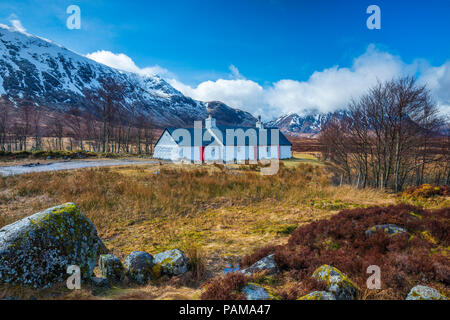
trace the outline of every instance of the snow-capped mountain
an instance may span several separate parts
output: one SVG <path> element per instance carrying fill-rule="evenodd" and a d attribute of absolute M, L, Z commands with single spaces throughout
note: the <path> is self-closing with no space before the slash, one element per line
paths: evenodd
<path fill-rule="evenodd" d="M 125 87 L 125 108 L 129 110 L 133 109 L 138 113 L 151 116 L 155 124 L 161 127 L 168 126 L 192 126 L 194 120 L 201 120 L 208 116 L 207 104 L 185 96 L 157 75 L 151 76 L 143 76 L 118 70 L 96 62 L 63 47 L 51 41 L 10 28 L 0 26 L 0 95 L 12 101 L 29 100 L 36 104 L 60 111 L 67 110 L 75 106 L 89 110 L 89 105 L 84 92 L 96 90 L 100 85 L 99 80 L 109 78 Z M 224 112 L 223 117 L 231 118 L 241 122 L 236 124 L 253 123 L 257 120 L 249 113 L 234 109 L 227 106 L 219 109 Z M 221 124 L 221 119 L 217 117 L 217 122 Z"/>
<path fill-rule="evenodd" d="M 322 124 L 326 123 L 332 116 L 336 116 L 341 117 L 345 114 L 345 111 L 340 111 L 327 113 L 311 112 L 303 116 L 301 116 L 295 113 L 287 114 L 264 124 L 268 127 L 275 127 L 280 129 L 284 133 L 288 135 L 295 136 L 304 136 L 313 137 L 319 133 Z"/>

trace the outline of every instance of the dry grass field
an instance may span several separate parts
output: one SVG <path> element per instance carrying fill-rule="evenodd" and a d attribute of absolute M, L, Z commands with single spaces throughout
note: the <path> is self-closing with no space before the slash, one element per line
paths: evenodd
<path fill-rule="evenodd" d="M 167 249 L 178 248 L 186 251 L 193 264 L 193 270 L 181 277 L 160 279 L 145 287 L 132 286 L 116 287 L 94 295 L 90 287 L 72 293 L 62 287 L 56 287 L 38 292 L 29 289 L 0 287 L 0 295 L 8 293 L 26 297 L 32 295 L 39 298 L 90 299 L 198 299 L 202 291 L 200 284 L 206 280 L 221 274 L 228 265 L 235 265 L 244 256 L 252 253 L 258 248 L 271 244 L 285 244 L 292 233 L 297 227 L 319 219 L 327 219 L 343 209 L 362 208 L 377 205 L 388 205 L 407 200 L 378 190 L 360 190 L 347 186 L 337 187 L 330 184 L 329 174 L 324 166 L 311 154 L 296 153 L 295 158 L 284 162 L 276 176 L 260 176 L 257 166 L 231 165 L 178 165 L 169 163 L 135 166 L 38 173 L 0 178 L 0 227 L 46 208 L 66 202 L 74 202 L 92 220 L 109 250 L 123 260 L 131 251 L 140 250 L 154 254 Z M 448 196 L 444 202 L 423 202 L 424 207 L 436 208 L 449 205 Z"/>

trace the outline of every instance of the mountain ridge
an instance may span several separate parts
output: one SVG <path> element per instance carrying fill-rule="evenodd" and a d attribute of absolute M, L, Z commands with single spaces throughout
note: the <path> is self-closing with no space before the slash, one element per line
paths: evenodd
<path fill-rule="evenodd" d="M 270 127 L 275 127 L 285 134 L 292 136 L 305 137 L 312 138 L 316 137 L 320 130 L 322 125 L 329 121 L 330 118 L 334 116 L 343 117 L 346 113 L 346 111 L 342 110 L 332 112 L 324 113 L 312 111 L 304 115 L 300 115 L 296 113 L 291 113 L 283 115 L 271 121 L 265 122 L 265 126 Z"/>
<path fill-rule="evenodd" d="M 101 79 L 110 78 L 124 86 L 124 108 L 131 112 L 132 107 L 138 113 L 152 118 L 155 125 L 159 127 L 174 126 L 191 126 L 195 120 L 205 119 L 208 115 L 207 102 L 198 101 L 184 95 L 173 87 L 158 75 L 144 76 L 129 72 L 116 69 L 97 62 L 64 47 L 52 41 L 2 25 L 0 29 L 0 95 L 15 103 L 25 99 L 32 101 L 36 105 L 48 107 L 56 111 L 66 111 L 73 107 L 78 107 L 90 111 L 90 104 L 85 94 L 86 91 L 94 91 L 99 88 Z M 225 106 L 221 110 L 226 112 L 225 116 L 236 125 L 248 125 L 257 121 L 250 113 Z M 220 125 L 222 120 L 218 118 L 217 121 Z"/>

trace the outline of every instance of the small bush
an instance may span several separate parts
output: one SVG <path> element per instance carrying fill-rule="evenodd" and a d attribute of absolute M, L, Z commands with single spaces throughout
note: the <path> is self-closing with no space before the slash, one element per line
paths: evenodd
<path fill-rule="evenodd" d="M 206 300 L 242 300 L 246 298 L 240 291 L 246 286 L 250 278 L 240 273 L 229 273 L 224 276 L 211 282 L 205 283 L 206 289 L 201 295 L 201 299 Z"/>
<path fill-rule="evenodd" d="M 203 280 L 206 275 L 206 263 L 204 254 L 198 246 L 191 245 L 184 249 L 188 259 L 189 263 L 189 268 L 192 274 L 192 280 L 195 282 L 199 282 Z"/>
<path fill-rule="evenodd" d="M 408 199 L 415 198 L 429 198 L 437 196 L 450 196 L 450 187 L 445 185 L 443 186 L 433 186 L 429 184 L 423 184 L 423 185 L 415 187 L 411 187 L 400 193 L 401 196 Z"/>

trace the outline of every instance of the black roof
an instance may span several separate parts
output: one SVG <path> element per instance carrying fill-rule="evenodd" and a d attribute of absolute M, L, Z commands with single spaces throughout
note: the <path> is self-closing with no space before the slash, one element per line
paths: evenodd
<path fill-rule="evenodd" d="M 218 139 L 222 139 L 224 145 L 235 146 L 266 146 L 270 145 L 293 146 L 290 142 L 278 128 L 266 128 L 262 129 L 251 127 L 218 126 L 211 129 Z M 187 146 L 206 146 L 212 144 L 216 140 L 214 136 L 210 137 L 210 134 L 205 136 L 206 128 L 166 128 L 163 133 L 166 131 L 173 137 L 177 144 Z M 199 130 L 197 134 L 199 136 L 199 141 L 195 141 L 195 130 Z M 278 143 L 276 143 L 276 135 L 278 135 Z M 201 137 L 205 137 L 204 142 Z M 198 134 L 202 130 L 200 136 Z M 208 138 L 212 138 L 209 141 Z"/>

